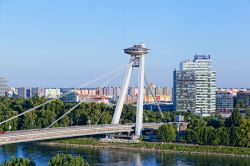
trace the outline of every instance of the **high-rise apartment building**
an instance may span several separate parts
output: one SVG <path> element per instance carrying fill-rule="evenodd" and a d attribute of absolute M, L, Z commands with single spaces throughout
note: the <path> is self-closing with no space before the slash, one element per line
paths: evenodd
<path fill-rule="evenodd" d="M 99 96 L 103 96 L 104 95 L 103 92 L 103 88 L 101 87 L 97 87 L 96 90 L 96 95 Z"/>
<path fill-rule="evenodd" d="M 24 87 L 19 87 L 21 88 L 17 88 L 17 97 L 22 98 L 26 98 L 27 96 L 27 89 Z"/>
<path fill-rule="evenodd" d="M 209 116 L 216 111 L 216 106 L 215 100 L 216 96 L 216 72 L 212 68 L 210 56 L 202 55 L 195 55 L 193 61 L 188 60 L 181 62 L 179 70 L 174 70 L 174 109 L 177 111 L 189 111 L 193 112 L 202 116 Z"/>
<path fill-rule="evenodd" d="M 120 93 L 121 93 L 121 88 L 119 87 L 115 87 L 114 90 L 114 92 L 112 100 L 114 101 L 118 101 Z"/>
<path fill-rule="evenodd" d="M 163 93 L 164 91 L 162 87 L 156 87 L 155 90 L 155 95 L 158 96 L 163 96 Z"/>
<path fill-rule="evenodd" d="M 156 93 L 156 90 L 155 92 L 156 86 L 154 83 L 150 83 L 148 88 L 149 88 L 147 91 L 146 95 L 150 96 L 151 95 L 150 90 L 152 92 L 155 97 Z"/>
<path fill-rule="evenodd" d="M 44 96 L 44 89 L 39 87 L 34 87 L 36 88 L 31 88 L 31 97 L 37 96 L 41 97 Z"/>
<path fill-rule="evenodd" d="M 170 87 L 164 87 L 163 90 L 163 95 L 168 96 L 170 96 L 172 99 L 172 88 Z"/>
<path fill-rule="evenodd" d="M 4 77 L 0 77 L 0 96 L 5 96 L 8 90 L 8 82 Z"/>
<path fill-rule="evenodd" d="M 173 98 L 174 106 L 174 110 L 182 112 L 191 111 L 191 112 L 195 112 L 196 108 L 196 77 L 195 72 L 191 71 L 179 71 L 175 70 L 174 73 L 174 86 L 173 84 L 174 92 Z"/>

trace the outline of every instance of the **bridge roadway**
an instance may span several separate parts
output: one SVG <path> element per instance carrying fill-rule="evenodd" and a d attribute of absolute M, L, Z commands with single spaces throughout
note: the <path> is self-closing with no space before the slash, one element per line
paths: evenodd
<path fill-rule="evenodd" d="M 98 125 L 80 126 L 62 127 L 45 129 L 23 130 L 7 132 L 3 133 L 5 134 L 0 134 L 0 145 L 16 143 L 25 142 L 54 139 L 59 138 L 63 138 L 81 136 L 93 135 L 102 134 L 115 133 L 126 132 L 130 132 L 134 131 L 135 124 L 116 125 L 112 125 L 108 124 L 110 125 Z M 162 124 L 163 123 L 144 123 L 142 128 L 151 128 L 155 129 L 159 128 Z"/>

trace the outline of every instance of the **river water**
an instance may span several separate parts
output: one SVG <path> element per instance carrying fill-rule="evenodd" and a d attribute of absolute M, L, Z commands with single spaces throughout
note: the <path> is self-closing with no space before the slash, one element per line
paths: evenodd
<path fill-rule="evenodd" d="M 79 154 L 83 156 L 88 161 L 90 165 L 101 166 L 139 166 L 143 165 L 148 166 L 191 166 L 195 165 L 202 166 L 242 166 L 250 166 L 250 159 L 248 158 L 225 157 L 217 156 L 201 156 L 197 155 L 175 154 L 170 153 L 150 152 L 137 152 L 124 150 L 120 150 L 93 148 L 87 148 L 79 147 L 81 148 L 59 147 L 53 147 L 44 145 L 40 145 L 29 143 L 23 143 L 21 144 L 16 144 L 10 145 L 0 146 L 0 163 L 6 160 L 11 158 L 11 156 L 26 157 L 30 158 L 35 162 L 37 166 L 44 166 L 48 165 L 48 162 L 51 157 L 58 153 L 69 153 L 75 155 Z"/>

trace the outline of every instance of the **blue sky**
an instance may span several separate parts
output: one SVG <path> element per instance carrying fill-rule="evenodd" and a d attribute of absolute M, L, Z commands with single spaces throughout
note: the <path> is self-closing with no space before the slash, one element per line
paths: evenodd
<path fill-rule="evenodd" d="M 250 79 L 249 75 L 250 69 L 250 0 L 219 0 L 190 0 L 186 1 L 176 0 L 126 0 L 122 1 L 116 0 L 44 0 L 0 0 L 0 76 L 4 76 L 8 79 L 11 86 L 40 86 L 45 87 L 52 86 L 69 87 L 88 80 L 106 71 L 128 62 L 129 57 L 123 53 L 123 49 L 139 42 L 143 42 L 151 49 L 151 53 L 146 56 L 146 71 L 148 79 L 160 86 L 172 86 L 172 71 L 179 66 L 179 62 L 186 59 L 192 59 L 194 54 L 209 54 L 212 58 L 214 68 L 217 72 L 217 87 L 250 87 Z M 118 86 L 122 80 L 118 80 L 113 83 Z"/>

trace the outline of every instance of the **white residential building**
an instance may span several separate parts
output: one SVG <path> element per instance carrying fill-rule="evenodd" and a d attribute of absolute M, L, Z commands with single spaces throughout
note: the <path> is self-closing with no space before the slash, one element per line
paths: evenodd
<path fill-rule="evenodd" d="M 195 55 L 193 62 L 189 60 L 180 63 L 180 69 L 174 71 L 174 91 L 175 95 L 174 96 L 175 110 L 178 111 L 188 110 L 196 113 L 202 116 L 209 116 L 216 111 L 216 106 L 216 72 L 212 68 L 210 56 L 202 55 Z M 191 107 L 190 105 L 191 102 Z"/>
<path fill-rule="evenodd" d="M 45 96 L 46 98 L 50 98 L 50 99 L 59 97 L 61 94 L 60 89 L 58 88 L 46 88 L 45 91 Z"/>

